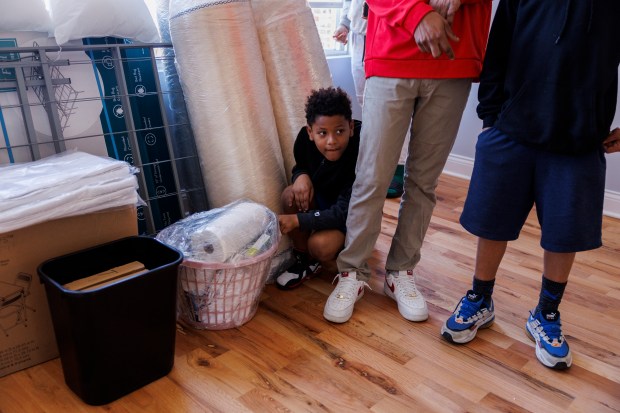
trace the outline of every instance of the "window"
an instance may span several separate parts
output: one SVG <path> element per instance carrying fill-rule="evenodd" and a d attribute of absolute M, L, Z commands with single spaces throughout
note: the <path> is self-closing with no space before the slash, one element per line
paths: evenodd
<path fill-rule="evenodd" d="M 323 48 L 327 56 L 333 55 L 348 54 L 347 46 L 335 41 L 332 36 L 340 22 L 342 11 L 342 1 L 324 0 L 314 0 L 308 2 L 312 10 Z"/>

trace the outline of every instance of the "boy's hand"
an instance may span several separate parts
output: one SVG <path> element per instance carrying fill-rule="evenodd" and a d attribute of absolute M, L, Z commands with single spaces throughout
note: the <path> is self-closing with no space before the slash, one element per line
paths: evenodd
<path fill-rule="evenodd" d="M 608 136 L 603 142 L 604 149 L 606 153 L 620 152 L 620 128 L 615 128 Z"/>
<path fill-rule="evenodd" d="M 295 229 L 299 227 L 299 222 L 298 218 L 296 214 L 287 214 L 285 215 L 278 215 L 278 219 L 280 230 L 282 234 L 286 234 Z"/>
<path fill-rule="evenodd" d="M 313 185 L 310 178 L 308 174 L 303 174 L 298 176 L 292 186 L 293 193 L 295 198 L 294 201 L 295 205 L 300 212 L 304 212 L 309 209 L 310 203 L 313 198 Z"/>
<path fill-rule="evenodd" d="M 342 25 L 340 25 L 334 33 L 333 36 L 334 40 L 343 44 L 346 45 L 348 40 L 347 39 L 347 35 L 348 37 L 349 30 L 346 26 Z"/>
<path fill-rule="evenodd" d="M 431 53 L 434 58 L 439 58 L 444 52 L 450 59 L 454 59 L 454 52 L 448 40 L 459 41 L 459 39 L 452 31 L 449 22 L 434 10 L 424 16 L 416 28 L 414 34 L 414 39 L 420 50 L 424 53 Z"/>

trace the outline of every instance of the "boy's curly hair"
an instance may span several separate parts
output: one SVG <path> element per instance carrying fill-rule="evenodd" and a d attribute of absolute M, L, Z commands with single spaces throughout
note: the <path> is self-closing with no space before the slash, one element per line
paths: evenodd
<path fill-rule="evenodd" d="M 339 87 L 330 87 L 326 88 L 321 88 L 317 90 L 313 90 L 308 97 L 305 106 L 307 125 L 313 125 L 317 117 L 322 116 L 328 116 L 343 115 L 347 121 L 352 121 L 352 114 L 351 101 L 346 92 Z"/>

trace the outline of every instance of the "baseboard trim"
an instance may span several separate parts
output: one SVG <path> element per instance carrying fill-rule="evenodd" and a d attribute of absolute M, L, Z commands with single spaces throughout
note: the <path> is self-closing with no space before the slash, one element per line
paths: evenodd
<path fill-rule="evenodd" d="M 472 174 L 474 160 L 471 158 L 459 155 L 452 154 L 449 157 L 443 171 L 445 174 L 469 180 Z M 620 192 L 610 191 L 612 190 L 605 190 L 604 207 L 604 215 L 615 218 L 620 218 Z"/>

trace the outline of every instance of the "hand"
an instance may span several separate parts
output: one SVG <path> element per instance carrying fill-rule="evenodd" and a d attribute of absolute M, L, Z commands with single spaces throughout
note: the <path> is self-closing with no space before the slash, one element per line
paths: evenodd
<path fill-rule="evenodd" d="M 299 227 L 299 222 L 298 218 L 296 214 L 287 214 L 285 215 L 279 215 L 278 218 L 279 227 L 282 234 L 286 234 L 295 229 Z"/>
<path fill-rule="evenodd" d="M 434 58 L 439 58 L 443 52 L 451 59 L 454 59 L 454 53 L 448 39 L 459 42 L 459 38 L 453 33 L 449 24 L 439 13 L 434 11 L 425 15 L 416 28 L 414 34 L 414 38 L 421 51 L 425 53 L 431 53 Z"/>
<path fill-rule="evenodd" d="M 340 25 L 336 31 L 335 31 L 333 36 L 334 40 L 343 44 L 346 45 L 348 41 L 347 38 L 349 32 L 348 28 L 342 25 Z"/>
<path fill-rule="evenodd" d="M 454 18 L 455 13 L 457 12 L 461 4 L 461 0 L 430 0 L 429 5 L 438 13 L 447 20 L 450 25 L 452 25 Z"/>
<path fill-rule="evenodd" d="M 615 128 L 608 136 L 603 142 L 604 149 L 606 153 L 620 152 L 620 128 Z"/>
<path fill-rule="evenodd" d="M 313 186 L 310 178 L 307 174 L 303 174 L 298 176 L 292 186 L 292 190 L 294 195 L 294 204 L 300 212 L 304 212 L 308 210 L 310 206 L 310 203 L 314 196 L 313 191 Z M 293 202 L 289 206 L 293 207 Z"/>

